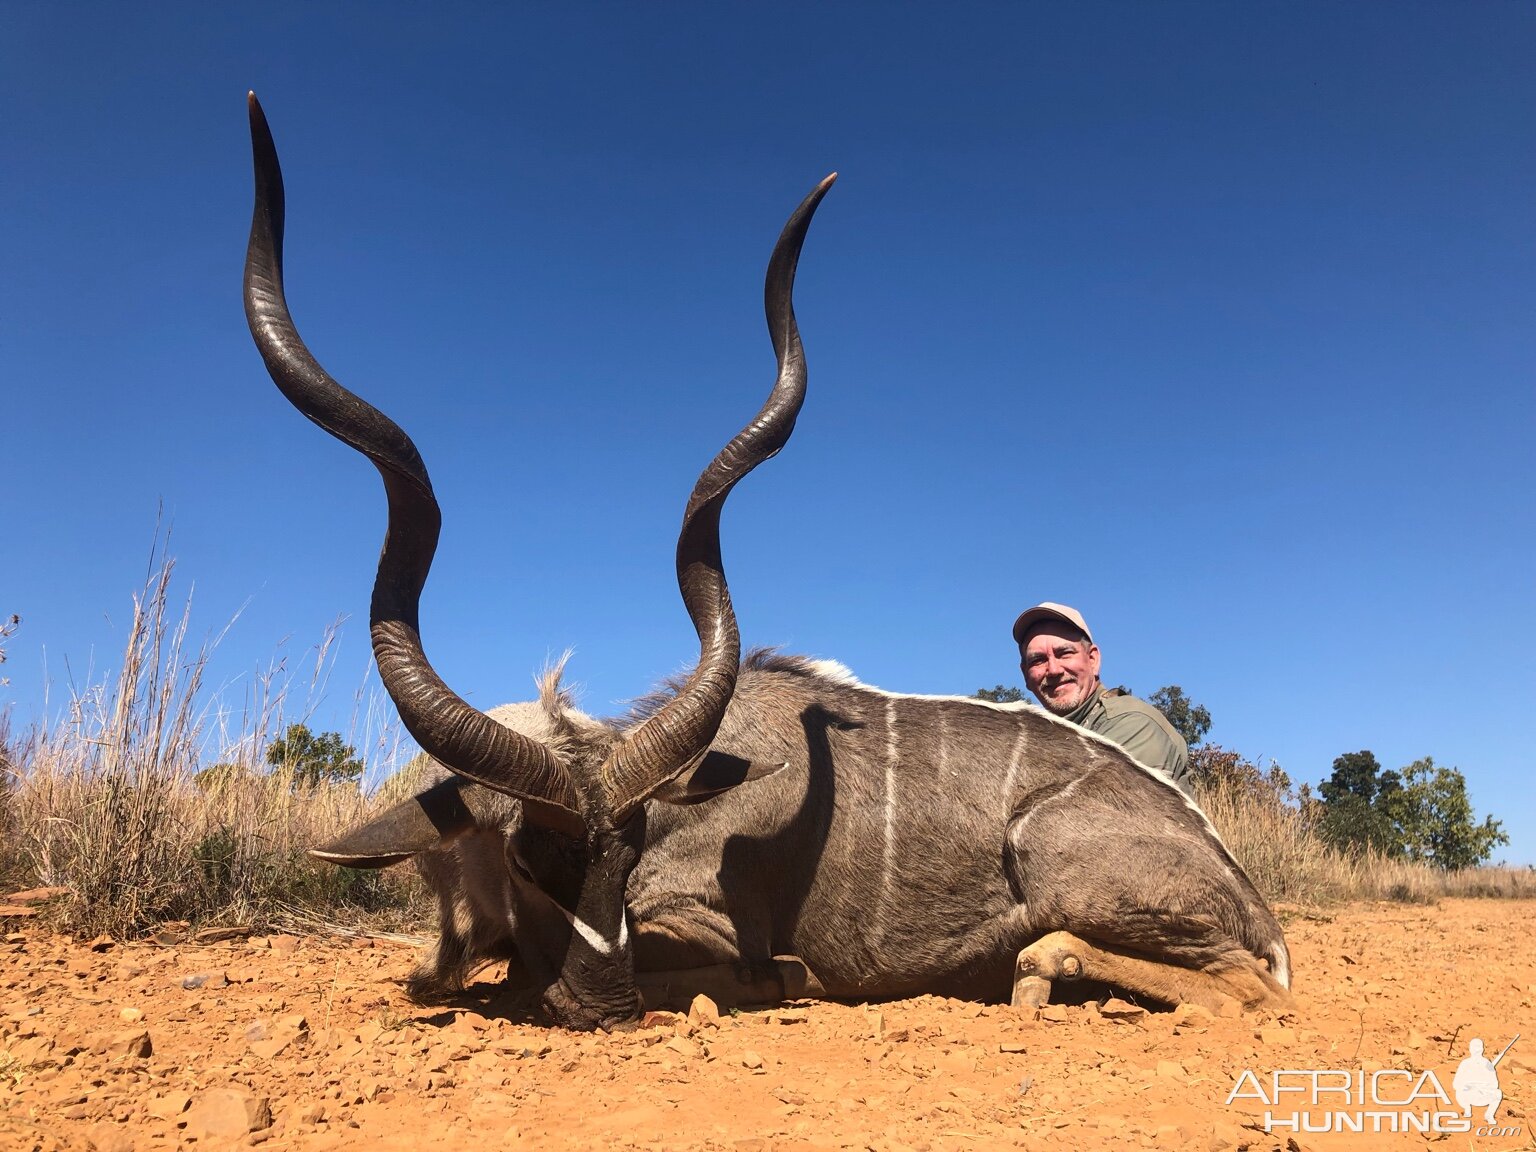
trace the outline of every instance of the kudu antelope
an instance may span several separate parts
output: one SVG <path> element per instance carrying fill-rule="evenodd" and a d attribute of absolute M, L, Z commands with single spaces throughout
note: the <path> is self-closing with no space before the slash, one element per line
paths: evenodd
<path fill-rule="evenodd" d="M 397 807 L 314 853 L 337 863 L 368 868 L 417 857 L 442 898 L 441 940 L 414 980 L 416 991 L 448 990 L 487 957 L 513 958 L 542 989 L 543 1007 L 558 1024 L 581 1029 L 632 1021 L 643 1007 L 636 976 L 682 981 L 735 971 L 748 989 L 782 989 L 785 954 L 804 962 L 811 990 L 838 997 L 876 998 L 931 992 L 1042 1003 L 1052 980 L 1093 979 L 1166 1002 L 1284 1004 L 1290 979 L 1288 952 L 1276 919 L 1202 814 L 1170 782 L 1109 743 L 1029 706 L 889 693 L 860 683 L 838 664 L 757 652 L 743 660 L 718 546 L 720 509 L 735 483 L 786 443 L 804 397 L 806 371 L 791 301 L 797 260 L 811 217 L 833 178 L 823 181 L 792 214 L 769 261 L 764 299 L 779 373 L 765 406 L 703 471 L 688 502 L 677 547 L 678 585 L 702 646 L 696 669 L 620 722 L 597 721 L 573 709 L 550 673 L 536 702 L 481 713 L 454 694 L 429 665 L 417 630 L 418 600 L 437 542 L 440 515 L 422 459 L 402 429 L 326 375 L 299 338 L 284 301 L 281 264 L 283 188 L 275 147 L 254 95 L 250 104 L 257 195 L 244 282 L 248 323 L 273 380 L 300 412 L 375 463 L 386 485 L 389 523 L 371 600 L 371 636 L 381 677 L 414 739 L 448 772 Z"/>

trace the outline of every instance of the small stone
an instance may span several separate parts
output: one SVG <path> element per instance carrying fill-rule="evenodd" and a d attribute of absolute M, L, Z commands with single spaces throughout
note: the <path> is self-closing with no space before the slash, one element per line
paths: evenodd
<path fill-rule="evenodd" d="M 195 1139 L 244 1137 L 250 1133 L 267 1128 L 271 1125 L 271 1114 L 268 1100 L 237 1088 L 209 1089 L 199 1097 L 186 1114 L 185 1132 L 187 1136 Z"/>
<path fill-rule="evenodd" d="M 13 893 L 3 899 L 8 903 L 27 905 L 41 903 L 64 896 L 69 895 L 71 890 L 66 887 L 42 887 Z"/>
<path fill-rule="evenodd" d="M 885 1020 L 882 1012 L 875 1009 L 866 1009 L 866 1018 L 870 1024 L 871 1038 L 877 1041 L 883 1041 L 885 1037 Z"/>
<path fill-rule="evenodd" d="M 1005 1054 L 1023 1054 L 1026 1050 L 1025 1045 L 1017 1042 L 1004 1042 L 999 1044 L 999 1052 Z"/>
<path fill-rule="evenodd" d="M 449 1027 L 452 1031 L 473 1039 L 477 1038 L 488 1029 L 489 1023 L 485 1018 L 473 1012 L 465 1011 L 457 1013 Z"/>
<path fill-rule="evenodd" d="M 1039 1018 L 1045 1020 L 1053 1022 L 1066 1022 L 1069 1018 L 1066 1006 L 1061 1004 L 1048 1004 L 1039 1009 Z"/>
<path fill-rule="evenodd" d="M 1099 1007 L 1101 1015 L 1107 1018 L 1119 1020 L 1137 1020 L 1147 1015 L 1147 1009 L 1118 998 L 1111 998 Z"/>
<path fill-rule="evenodd" d="M 146 1109 L 148 1114 L 159 1119 L 170 1121 L 177 1119 L 190 1105 L 191 1097 L 187 1092 L 173 1091 L 147 1102 Z"/>
<path fill-rule="evenodd" d="M 170 921 L 162 923 L 150 936 L 151 941 L 157 945 L 169 947 L 183 943 L 187 940 L 190 934 L 190 923 L 183 921 Z"/>
<path fill-rule="evenodd" d="M 180 978 L 178 982 L 181 988 L 188 990 L 193 990 L 205 988 L 212 989 L 227 987 L 228 981 L 224 973 L 220 971 L 210 971 L 186 975 Z"/>
<path fill-rule="evenodd" d="M 251 930 L 249 926 L 231 926 L 227 927 L 210 927 L 199 930 L 193 938 L 196 943 L 203 944 L 220 942 L 238 939 L 245 939 L 250 936 Z"/>
<path fill-rule="evenodd" d="M 271 1060 L 290 1046 L 297 1038 L 297 1033 L 288 1033 L 273 1036 L 268 1038 L 250 1042 L 248 1046 L 250 1052 L 259 1059 L 265 1061 Z"/>
<path fill-rule="evenodd" d="M 88 1144 L 96 1152 L 134 1152 L 134 1144 L 132 1136 L 120 1125 L 105 1121 L 92 1125 L 87 1135 Z"/>
<path fill-rule="evenodd" d="M 117 943 L 110 935 L 102 934 L 91 940 L 87 946 L 88 950 L 94 953 L 102 953 L 107 952 L 116 947 Z"/>
<path fill-rule="evenodd" d="M 309 1125 L 317 1125 L 325 1119 L 326 1113 L 324 1105 L 317 1101 L 307 1101 L 295 1105 L 291 1111 L 294 1120 L 298 1123 Z"/>
<path fill-rule="evenodd" d="M 1231 1149 L 1238 1148 L 1251 1143 L 1254 1134 L 1239 1125 L 1216 1120 L 1207 1147 L 1207 1152 L 1227 1152 Z"/>
<path fill-rule="evenodd" d="M 146 1058 L 153 1054 L 152 1038 L 146 1029 L 130 1029 L 102 1034 L 95 1037 L 90 1046 L 92 1052 L 110 1057 L 131 1057 Z"/>
<path fill-rule="evenodd" d="M 797 1008 L 777 1011 L 769 1014 L 771 1020 L 782 1025 L 787 1025 L 803 1023 L 809 1019 L 807 1009 Z"/>
<path fill-rule="evenodd" d="M 268 937 L 268 945 L 271 950 L 283 954 L 291 954 L 298 949 L 300 942 L 298 937 L 286 934 Z"/>
<path fill-rule="evenodd" d="M 1196 1031 L 1209 1027 L 1215 1019 L 1212 1013 L 1201 1005 L 1190 1003 L 1180 1003 L 1172 1013 L 1174 1028 Z"/>
<path fill-rule="evenodd" d="M 694 997 L 688 1012 L 688 1021 L 696 1027 L 705 1027 L 718 1028 L 720 1023 L 719 1009 L 715 1002 L 708 996 L 701 994 Z"/>
<path fill-rule="evenodd" d="M 142 1010 L 136 1007 L 125 1007 L 119 1011 L 119 1016 L 124 1022 L 131 1023 L 135 1023 L 139 1021 L 143 1018 L 143 1014 Z"/>
<path fill-rule="evenodd" d="M 638 1026 L 639 1029 L 668 1028 L 673 1027 L 682 1017 L 675 1013 L 667 1011 L 656 1010 L 645 1012 Z"/>
<path fill-rule="evenodd" d="M 743 1067 L 754 1071 L 763 1069 L 764 1065 L 763 1057 L 754 1051 L 749 1050 L 742 1052 L 741 1061 Z"/>
<path fill-rule="evenodd" d="M 701 1048 L 693 1042 L 680 1036 L 675 1036 L 665 1042 L 663 1046 L 689 1059 L 697 1059 L 703 1054 Z"/>

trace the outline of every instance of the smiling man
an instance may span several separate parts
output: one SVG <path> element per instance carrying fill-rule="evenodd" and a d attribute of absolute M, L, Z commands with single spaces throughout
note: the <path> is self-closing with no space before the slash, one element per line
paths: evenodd
<path fill-rule="evenodd" d="M 1138 761 L 1167 775 L 1186 795 L 1193 796 L 1190 775 L 1186 743 L 1159 710 L 1120 688 L 1106 690 L 1100 679 L 1100 652 L 1082 615 L 1068 605 L 1046 602 L 1024 611 L 1014 623 L 1013 636 L 1018 645 L 1026 686 L 1046 710 L 1120 745 Z"/>

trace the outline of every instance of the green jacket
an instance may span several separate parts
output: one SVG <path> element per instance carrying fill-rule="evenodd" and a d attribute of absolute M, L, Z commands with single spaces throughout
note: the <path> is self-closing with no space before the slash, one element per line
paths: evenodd
<path fill-rule="evenodd" d="M 1156 769 L 1168 777 L 1188 796 L 1193 797 L 1187 747 L 1182 738 L 1160 711 L 1121 688 L 1108 689 L 1101 686 L 1091 697 L 1064 718 L 1119 745 L 1140 763 Z"/>

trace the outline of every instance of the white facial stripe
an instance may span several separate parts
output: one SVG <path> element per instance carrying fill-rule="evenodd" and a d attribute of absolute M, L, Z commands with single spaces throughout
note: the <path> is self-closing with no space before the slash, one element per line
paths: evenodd
<path fill-rule="evenodd" d="M 622 947 L 627 940 L 627 928 L 623 919 L 621 919 L 617 942 L 608 940 L 580 918 L 557 903 L 561 911 L 576 932 L 596 951 L 603 955 L 611 955 L 617 947 Z"/>

